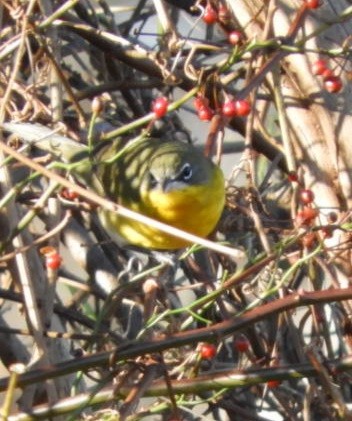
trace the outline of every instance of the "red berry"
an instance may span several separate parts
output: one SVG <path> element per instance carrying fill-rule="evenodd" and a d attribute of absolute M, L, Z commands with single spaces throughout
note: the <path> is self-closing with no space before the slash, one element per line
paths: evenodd
<path fill-rule="evenodd" d="M 216 10 L 208 3 L 204 11 L 203 20 L 206 24 L 211 25 L 215 23 L 218 19 L 218 14 Z"/>
<path fill-rule="evenodd" d="M 222 114 L 228 117 L 233 117 L 237 115 L 236 106 L 235 101 L 232 100 L 228 100 L 223 104 L 222 109 Z"/>
<path fill-rule="evenodd" d="M 62 259 L 59 253 L 55 251 L 56 252 L 52 252 L 46 255 L 45 258 L 46 267 L 54 270 L 58 269 L 61 265 L 62 261 Z"/>
<path fill-rule="evenodd" d="M 323 76 L 323 78 L 328 78 L 334 75 L 332 70 L 330 68 L 326 68 L 322 73 L 321 76 Z"/>
<path fill-rule="evenodd" d="M 206 106 L 202 106 L 198 111 L 198 116 L 200 120 L 206 121 L 210 121 L 212 118 L 214 114 L 213 110 L 210 107 Z"/>
<path fill-rule="evenodd" d="M 206 343 L 204 344 L 202 344 L 200 350 L 200 355 L 202 359 L 213 359 L 216 354 L 216 349 L 215 345 Z"/>
<path fill-rule="evenodd" d="M 251 112 L 251 108 L 250 103 L 246 100 L 236 100 L 235 102 L 236 112 L 238 116 L 246 116 Z"/>
<path fill-rule="evenodd" d="M 292 171 L 290 171 L 287 177 L 289 178 L 287 179 L 291 182 L 298 182 L 298 176 L 296 172 Z"/>
<path fill-rule="evenodd" d="M 314 193 L 309 189 L 304 189 L 299 192 L 300 197 L 300 201 L 305 204 L 311 204 L 314 200 Z"/>
<path fill-rule="evenodd" d="M 278 387 L 280 385 L 281 381 L 279 380 L 273 380 L 275 379 L 267 381 L 267 384 L 268 388 L 272 389 Z"/>
<path fill-rule="evenodd" d="M 235 339 L 234 346 L 237 351 L 241 353 L 244 353 L 248 351 L 249 347 L 249 342 L 247 338 L 243 336 L 242 336 Z"/>
<path fill-rule="evenodd" d="M 312 65 L 312 73 L 315 75 L 323 75 L 326 70 L 329 70 L 328 67 L 326 60 L 322 59 L 317 59 Z"/>
<path fill-rule="evenodd" d="M 161 118 L 162 117 L 167 113 L 168 105 L 168 99 L 165 97 L 160 97 L 156 99 L 155 99 L 152 104 L 152 110 L 157 118 Z"/>
<path fill-rule="evenodd" d="M 295 221 L 298 226 L 306 225 L 310 225 L 313 221 L 318 215 L 318 210 L 308 206 L 305 206 L 303 209 L 297 212 Z"/>
<path fill-rule="evenodd" d="M 320 0 L 304 0 L 307 8 L 311 9 L 315 9 L 319 7 L 320 5 Z"/>
<path fill-rule="evenodd" d="M 242 40 L 243 35 L 242 34 L 240 31 L 235 30 L 231 32 L 230 32 L 228 36 L 228 40 L 230 44 L 234 45 L 238 45 Z"/>
<path fill-rule="evenodd" d="M 201 110 L 199 109 L 205 106 L 208 106 L 209 102 L 209 100 L 203 96 L 199 95 L 194 99 L 194 108 L 195 106 L 196 110 Z"/>
<path fill-rule="evenodd" d="M 78 193 L 70 189 L 66 188 L 64 188 L 63 190 L 62 188 L 61 195 L 62 197 L 68 200 L 70 200 L 72 201 L 79 197 Z"/>
<path fill-rule="evenodd" d="M 324 78 L 324 88 L 330 93 L 335 93 L 339 92 L 342 88 L 342 82 L 340 77 L 338 76 L 331 75 Z"/>

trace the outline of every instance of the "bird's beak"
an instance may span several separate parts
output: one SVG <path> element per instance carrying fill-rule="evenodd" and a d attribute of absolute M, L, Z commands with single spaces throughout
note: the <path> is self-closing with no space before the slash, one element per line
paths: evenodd
<path fill-rule="evenodd" d="M 161 189 L 164 193 L 168 193 L 170 190 L 171 184 L 172 182 L 173 181 L 168 178 L 167 178 L 163 180 L 161 184 Z"/>

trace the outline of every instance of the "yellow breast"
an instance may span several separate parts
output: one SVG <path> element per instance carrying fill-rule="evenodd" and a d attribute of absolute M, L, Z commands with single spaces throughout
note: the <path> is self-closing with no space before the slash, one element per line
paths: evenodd
<path fill-rule="evenodd" d="M 165 223 L 199 236 L 204 237 L 213 231 L 222 213 L 225 199 L 224 180 L 222 172 L 219 168 L 214 166 L 212 175 L 208 184 L 190 185 L 183 189 L 165 192 L 159 190 L 143 192 L 140 203 L 129 203 L 129 208 Z M 103 223 L 111 233 L 111 227 L 118 227 L 118 233 L 131 244 L 145 248 L 171 250 L 182 248 L 190 245 L 187 241 L 174 237 L 152 227 L 117 215 L 110 212 L 104 212 Z"/>

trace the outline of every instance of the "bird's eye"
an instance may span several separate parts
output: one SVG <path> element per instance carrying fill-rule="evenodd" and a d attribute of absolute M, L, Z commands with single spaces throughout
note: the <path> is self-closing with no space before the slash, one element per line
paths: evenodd
<path fill-rule="evenodd" d="M 187 181 L 190 180 L 193 174 L 193 171 L 191 166 L 189 163 L 185 163 L 182 168 L 180 172 L 180 177 L 183 181 Z"/>

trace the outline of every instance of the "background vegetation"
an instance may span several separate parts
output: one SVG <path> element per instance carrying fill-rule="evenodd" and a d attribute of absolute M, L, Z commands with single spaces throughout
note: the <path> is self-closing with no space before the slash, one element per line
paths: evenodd
<path fill-rule="evenodd" d="M 0 383 L 3 394 L 2 417 L 9 420 L 50 419 L 148 419 L 313 420 L 351 419 L 351 210 L 352 197 L 351 108 L 351 7 L 349 1 L 275 0 L 145 1 L 108 3 L 104 1 L 1 1 L 0 123 L 11 121 L 41 124 L 65 136 L 84 142 L 122 136 L 129 139 L 147 129 L 152 135 L 193 142 L 202 128 L 206 135 L 196 144 L 220 163 L 227 163 L 227 204 L 217 232 L 210 248 L 192 249 L 173 258 L 173 265 L 113 244 L 95 218 L 95 208 L 105 203 L 77 189 L 74 179 L 48 155 L 39 154 L 23 146 L 18 139 L 3 132 L 0 204 L 1 273 L 0 358 L 7 371 Z M 160 119 L 151 110 L 154 99 L 162 97 L 168 99 L 168 112 Z M 65 187 L 54 174 L 68 178 Z M 234 152 L 241 153 L 240 160 L 234 159 Z"/>

